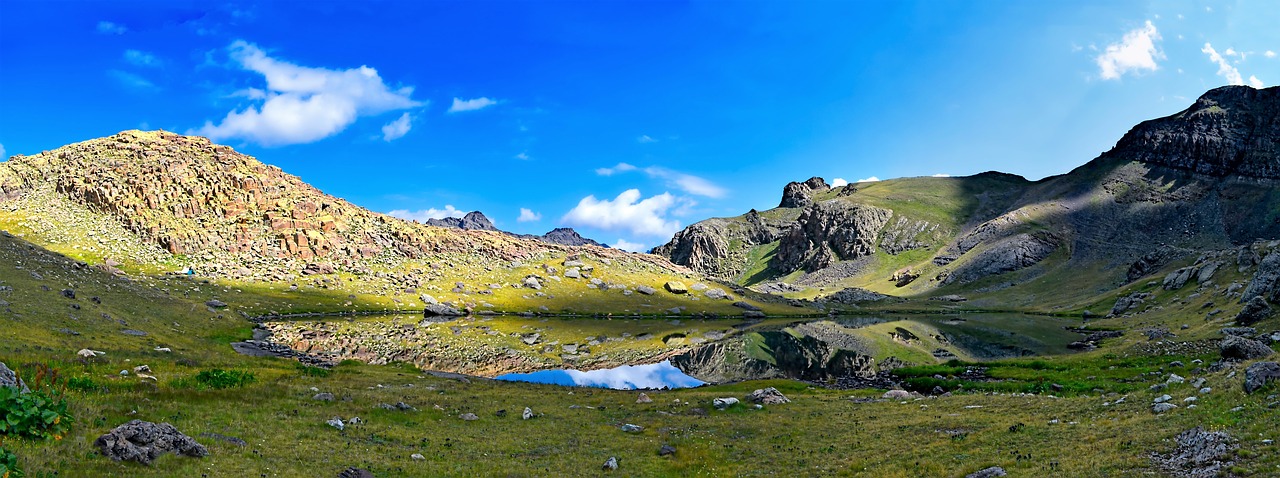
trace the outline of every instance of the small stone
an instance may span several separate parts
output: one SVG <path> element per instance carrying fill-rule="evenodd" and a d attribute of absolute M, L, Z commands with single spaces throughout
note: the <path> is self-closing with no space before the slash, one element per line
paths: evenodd
<path fill-rule="evenodd" d="M 1204 387 L 1199 390 L 1199 394 L 1203 395 L 1208 394 L 1212 392 L 1212 388 L 1208 387 Z"/>
<path fill-rule="evenodd" d="M 327 401 L 332 402 L 335 398 L 333 394 L 328 392 L 321 392 L 323 393 L 318 393 L 313 396 L 312 399 L 318 401 Z"/>
<path fill-rule="evenodd" d="M 1166 383 L 1171 384 L 1179 384 L 1184 382 L 1185 380 L 1184 378 L 1178 375 L 1174 374 L 1170 374 L 1166 382 Z"/>
<path fill-rule="evenodd" d="M 621 426 L 620 429 L 624 432 L 635 433 L 643 431 L 643 427 L 638 425 L 630 424 L 629 423 Z"/>
<path fill-rule="evenodd" d="M 790 400 L 786 397 L 774 387 L 770 387 L 762 389 L 758 389 L 749 394 L 746 398 L 753 403 L 771 405 L 790 403 Z"/>
<path fill-rule="evenodd" d="M 459 416 L 459 418 L 465 421 L 471 421 L 478 420 L 479 417 L 476 414 L 472 413 L 464 413 Z"/>
<path fill-rule="evenodd" d="M 659 456 L 668 456 L 676 454 L 676 448 L 670 445 L 663 445 L 658 452 Z"/>
<path fill-rule="evenodd" d="M 904 390 L 897 389 L 899 390 L 890 390 L 886 392 L 882 397 L 886 399 L 908 399 L 911 397 L 910 393 Z"/>
<path fill-rule="evenodd" d="M 1153 403 L 1163 403 L 1168 401 L 1172 399 L 1171 395 L 1165 394 L 1161 396 L 1154 399 Z"/>
<path fill-rule="evenodd" d="M 415 453 L 411 455 L 411 459 L 416 460 L 425 460 L 425 456 L 419 453 Z"/>
<path fill-rule="evenodd" d="M 522 420 L 526 420 L 530 419 L 534 417 L 534 413 L 532 412 L 531 408 L 527 407 L 525 407 L 522 414 Z"/>
<path fill-rule="evenodd" d="M 1007 476 L 1006 470 L 998 466 L 994 466 L 966 475 L 966 478 L 989 478 Z"/>
<path fill-rule="evenodd" d="M 641 403 L 652 403 L 653 401 L 647 394 L 642 392 L 643 393 L 640 393 L 636 401 L 636 403 L 640 404 Z"/>
<path fill-rule="evenodd" d="M 713 400 L 713 406 L 717 409 L 724 410 L 740 402 L 738 399 L 733 397 L 727 397 L 725 398 L 717 398 Z"/>
<path fill-rule="evenodd" d="M 652 295 L 658 291 L 650 286 L 644 285 L 636 287 L 636 291 L 642 294 L 647 295 Z"/>
<path fill-rule="evenodd" d="M 344 430 L 346 425 L 342 419 L 338 417 L 335 417 L 325 422 L 329 425 L 336 428 L 340 431 Z"/>
<path fill-rule="evenodd" d="M 228 304 L 220 300 L 216 299 L 211 299 L 205 303 L 208 307 L 217 308 L 224 308 L 228 306 Z"/>
<path fill-rule="evenodd" d="M 617 457 L 611 457 L 603 464 L 602 469 L 606 471 L 613 471 L 617 470 L 619 465 Z"/>
<path fill-rule="evenodd" d="M 134 367 L 133 372 L 136 373 L 150 373 L 152 372 L 151 368 L 147 365 L 141 365 Z"/>
<path fill-rule="evenodd" d="M 1177 408 L 1176 404 L 1165 402 L 1157 403 L 1152 406 L 1152 412 L 1158 414 L 1164 413 Z"/>

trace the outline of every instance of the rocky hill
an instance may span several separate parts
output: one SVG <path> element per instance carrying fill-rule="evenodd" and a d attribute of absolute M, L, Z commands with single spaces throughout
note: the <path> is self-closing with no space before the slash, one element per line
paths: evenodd
<path fill-rule="evenodd" d="M 765 290 L 801 296 L 825 295 L 849 286 L 897 296 L 931 296 L 958 293 L 973 297 L 988 295 L 1011 305 L 1035 301 L 1068 305 L 1184 263 L 1194 262 L 1206 253 L 1228 255 L 1259 240 L 1280 238 L 1280 88 L 1232 86 L 1211 90 L 1182 112 L 1135 126 L 1112 149 L 1070 173 L 1034 182 L 999 172 L 952 178 L 908 178 L 831 188 L 820 177 L 786 185 L 779 208 L 694 223 L 653 252 L 706 274 Z M 1019 294 L 999 291 L 1026 285 Z"/>
<path fill-rule="evenodd" d="M 293 289 L 309 287 L 395 300 L 396 307 L 420 305 L 448 296 L 458 306 L 514 311 L 558 305 L 546 302 L 554 289 L 535 295 L 524 292 L 533 283 L 564 288 L 563 294 L 618 289 L 615 301 L 585 302 L 608 312 L 645 304 L 662 311 L 679 304 L 641 294 L 631 297 L 631 289 L 660 290 L 670 280 L 698 281 L 702 278 L 660 257 L 599 247 L 570 230 L 554 231 L 545 237 L 523 238 L 499 231 L 478 211 L 438 227 L 376 213 L 324 193 L 273 166 L 203 138 L 160 131 L 126 131 L 112 136 L 83 142 L 29 156 L 18 155 L 0 165 L 0 227 L 36 244 L 92 264 L 118 271 L 152 273 L 191 269 L 201 277 L 251 284 L 284 283 Z M 691 312 L 720 310 L 711 304 L 684 304 Z M 438 298 L 419 298 L 418 289 L 432 291 Z"/>
<path fill-rule="evenodd" d="M 426 224 L 433 226 L 469 230 L 480 230 L 504 232 L 497 228 L 488 217 L 479 211 L 473 211 L 460 218 L 449 217 L 438 219 L 427 219 Z M 549 243 L 570 246 L 579 246 L 590 245 L 600 247 L 609 247 L 604 244 L 582 236 L 572 228 L 556 228 L 543 235 L 510 234 L 520 238 L 538 240 Z"/>

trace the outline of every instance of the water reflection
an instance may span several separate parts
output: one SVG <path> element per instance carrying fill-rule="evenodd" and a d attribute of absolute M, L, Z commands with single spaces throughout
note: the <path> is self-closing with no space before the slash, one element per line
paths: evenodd
<path fill-rule="evenodd" d="M 588 371 L 570 370 L 547 370 L 528 373 L 517 373 L 500 375 L 494 378 L 499 380 L 575 386 L 597 387 L 624 390 L 670 388 L 687 388 L 700 386 L 706 383 L 687 375 L 675 367 L 668 360 L 659 363 L 643 365 L 625 365 L 614 368 Z"/>

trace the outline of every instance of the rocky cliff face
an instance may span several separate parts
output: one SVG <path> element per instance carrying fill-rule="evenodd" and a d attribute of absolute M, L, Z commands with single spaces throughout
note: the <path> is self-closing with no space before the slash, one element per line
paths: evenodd
<path fill-rule="evenodd" d="M 1280 111 L 1280 87 L 1257 89 L 1246 86 L 1227 86 L 1211 90 L 1203 95 L 1189 108 L 1175 115 L 1141 123 L 1124 136 L 1112 150 L 1104 154 L 1102 158 L 1136 161 L 1218 177 L 1235 176 L 1270 179 L 1280 179 Z"/>
<path fill-rule="evenodd" d="M 460 218 L 449 217 L 438 219 L 428 219 L 425 224 L 438 227 L 446 227 L 467 230 L 475 230 L 496 231 L 498 230 L 488 218 L 482 213 L 478 211 L 473 211 Z"/>
<path fill-rule="evenodd" d="M 804 210 L 797 222 L 782 235 L 777 254 L 777 263 L 781 270 L 790 271 L 801 269 L 812 271 L 828 267 L 838 261 L 854 259 L 874 253 L 880 231 L 894 214 L 890 210 L 864 205 L 848 205 L 838 199 L 811 204 Z"/>

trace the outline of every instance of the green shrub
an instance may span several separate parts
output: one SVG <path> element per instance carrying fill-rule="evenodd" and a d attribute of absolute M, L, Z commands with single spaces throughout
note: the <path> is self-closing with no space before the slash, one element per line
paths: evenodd
<path fill-rule="evenodd" d="M 305 365 L 301 363 L 296 363 L 295 366 L 298 371 L 304 376 L 315 377 L 327 377 L 333 372 L 330 370 L 313 366 Z"/>
<path fill-rule="evenodd" d="M 61 440 L 73 421 L 67 411 L 67 403 L 60 393 L 45 389 L 22 393 L 19 389 L 11 387 L 0 387 L 0 435 L 41 439 L 50 439 Z"/>
<path fill-rule="evenodd" d="M 11 452 L 0 445 L 0 478 L 20 478 L 24 476 L 23 471 L 19 468 L 16 455 Z"/>
<path fill-rule="evenodd" d="M 202 371 L 195 376 L 195 380 L 199 383 L 210 388 L 217 389 L 234 388 L 243 387 L 256 381 L 256 377 L 253 373 L 244 371 L 234 370 L 211 369 Z"/>
<path fill-rule="evenodd" d="M 83 392 L 98 392 L 102 390 L 101 386 L 88 377 L 73 377 L 66 380 L 65 385 L 67 389 Z"/>

